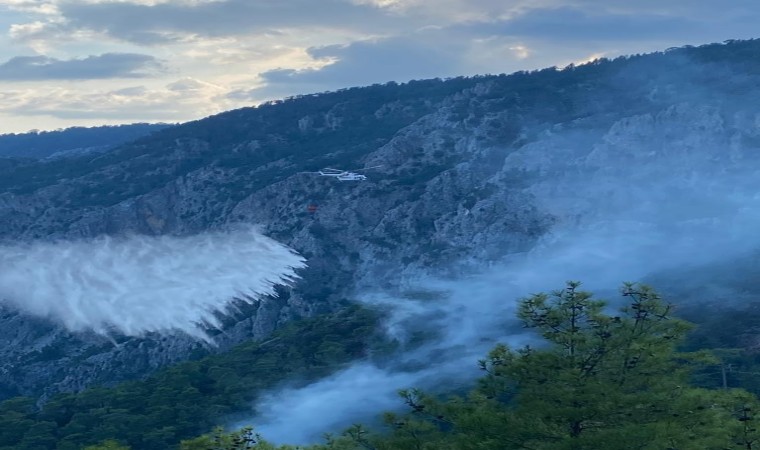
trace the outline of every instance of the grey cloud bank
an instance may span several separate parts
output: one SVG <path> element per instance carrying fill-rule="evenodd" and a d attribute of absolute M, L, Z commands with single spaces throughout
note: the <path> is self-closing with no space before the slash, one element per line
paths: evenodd
<path fill-rule="evenodd" d="M 28 81 L 39 80 L 76 80 L 118 78 L 143 78 L 163 69 L 162 64 L 155 58 L 149 55 L 126 53 L 109 53 L 97 56 L 91 56 L 80 59 L 63 60 L 42 56 L 18 56 L 0 64 L 0 80 Z"/>
<path fill-rule="evenodd" d="M 206 36 L 223 36 L 272 32 L 282 28 L 317 27 L 327 27 L 348 28 L 361 27 L 368 31 L 372 29 L 380 31 L 384 24 L 389 27 L 393 22 L 377 9 L 366 5 L 359 5 L 337 0 L 314 2 L 304 0 L 286 1 L 266 0 L 262 1 L 228 0 L 229 1 L 192 4 L 162 3 L 155 5 L 144 5 L 132 3 L 99 3 L 65 2 L 60 7 L 61 14 L 68 19 L 68 27 L 93 29 L 120 39 L 148 45 L 158 44 L 174 40 L 176 33 Z"/>
<path fill-rule="evenodd" d="M 434 4 L 412 0 L 390 4 L 370 1 L 329 0 L 324 2 L 235 0 L 194 2 L 93 2 L 81 0 L 54 0 L 46 13 L 23 5 L 5 6 L 10 40 L 0 45 L 6 54 L 28 54 L 29 48 L 47 56 L 19 56 L 5 62 L 0 70 L 0 82 L 12 87 L 14 82 L 34 80 L 109 80 L 110 85 L 100 90 L 116 91 L 123 87 L 124 79 L 142 77 L 156 82 L 149 88 L 155 90 L 181 77 L 191 77 L 221 87 L 222 93 L 200 88 L 184 98 L 167 98 L 167 104 L 153 102 L 154 94 L 135 101 L 126 114 L 100 108 L 100 97 L 87 94 L 91 87 L 71 86 L 73 103 L 84 106 L 78 110 L 41 99 L 27 104 L 46 104 L 43 109 L 7 108 L 3 112 L 34 128 L 52 128 L 44 123 L 82 125 L 74 120 L 94 121 L 191 120 L 213 113 L 287 96 L 393 81 L 490 73 L 504 73 L 583 61 L 595 55 L 609 56 L 658 50 L 673 46 L 754 37 L 760 12 L 753 2 L 741 0 L 727 4 L 706 1 L 638 2 L 575 0 L 554 0 L 505 2 L 447 0 Z M 235 56 L 210 62 L 209 53 Z M 77 56 L 88 49 L 90 54 L 108 53 L 93 57 Z M 146 117 L 136 117 L 135 111 L 143 111 Z"/>
<path fill-rule="evenodd" d="M 625 14 L 585 10 L 578 8 L 563 7 L 554 9 L 537 9 L 531 10 L 512 19 L 489 24 L 483 24 L 482 32 L 489 30 L 494 33 L 514 36 L 526 39 L 534 39 L 555 41 L 559 39 L 572 41 L 603 40 L 607 42 L 628 41 L 633 39 L 652 40 L 667 38 L 677 35 L 682 36 L 697 36 L 701 30 L 702 24 L 686 17 L 642 13 L 636 14 Z"/>
<path fill-rule="evenodd" d="M 437 44 L 431 42 L 439 32 L 435 32 L 419 40 L 406 36 L 356 42 L 346 45 L 336 45 L 309 49 L 309 54 L 316 59 L 334 59 L 334 62 L 322 68 L 298 70 L 288 69 L 276 69 L 260 74 L 265 82 L 264 87 L 245 92 L 245 96 L 252 98 L 263 96 L 267 97 L 284 96 L 299 92 L 317 92 L 348 87 L 395 81 L 402 82 L 414 79 L 425 79 L 458 75 L 462 63 L 461 59 L 467 50 L 460 48 L 459 52 L 454 51 L 450 46 L 445 50 L 438 48 Z M 231 95 L 243 95 L 240 91 Z"/>

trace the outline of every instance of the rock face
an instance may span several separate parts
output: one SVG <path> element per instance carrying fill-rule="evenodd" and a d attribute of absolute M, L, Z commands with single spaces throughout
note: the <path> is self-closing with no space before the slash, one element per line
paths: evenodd
<path fill-rule="evenodd" d="M 6 309 L 0 311 L 0 395 L 44 395 L 142 376 L 156 368 L 266 335 L 288 319 L 331 311 L 362 288 L 391 287 L 423 271 L 466 271 L 531 248 L 551 227 L 594 212 L 594 198 L 608 185 L 630 182 L 631 190 L 610 189 L 617 195 L 625 191 L 637 202 L 636 184 L 664 178 L 672 189 L 688 189 L 708 167 L 726 172 L 756 170 L 760 138 L 760 115 L 753 111 L 759 78 L 744 54 L 752 55 L 760 44 L 750 41 L 595 63 L 580 67 L 501 76 L 391 84 L 311 96 L 236 111 L 171 128 L 106 154 L 36 163 L 7 161 L 1 164 L 0 237 L 5 240 L 68 239 L 129 232 L 147 234 L 191 234 L 240 222 L 259 224 L 264 233 L 292 247 L 309 260 L 301 282 L 281 295 L 229 317 L 224 332 L 216 336 L 219 346 L 211 349 L 185 336 L 148 336 L 138 339 L 71 334 L 56 325 Z M 344 182 L 308 173 L 323 167 L 368 168 L 366 182 Z"/>

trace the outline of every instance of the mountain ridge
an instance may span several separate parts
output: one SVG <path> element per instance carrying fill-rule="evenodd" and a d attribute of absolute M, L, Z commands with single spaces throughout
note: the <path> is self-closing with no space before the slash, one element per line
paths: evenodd
<path fill-rule="evenodd" d="M 25 133 L 18 133 L 0 134 L 0 158 L 18 158 L 51 159 L 106 152 L 121 144 L 135 140 L 171 126 L 163 123 L 156 124 L 137 123 L 124 125 L 91 127 L 72 127 L 60 130 L 50 131 L 33 131 Z"/>
<path fill-rule="evenodd" d="M 263 337 L 292 318 L 334 310 L 366 288 L 398 289 L 404 282 L 429 271 L 475 270 L 509 255 L 529 251 L 553 226 L 585 213 L 592 206 L 573 200 L 563 205 L 563 189 L 575 189 L 573 172 L 593 166 L 599 183 L 610 183 L 618 174 L 606 173 L 604 158 L 620 156 L 626 148 L 635 161 L 637 134 L 649 123 L 652 130 L 687 121 L 699 123 L 696 128 L 683 127 L 665 140 L 687 150 L 689 133 L 724 144 L 736 140 L 736 149 L 755 148 L 760 143 L 751 124 L 751 89 L 759 85 L 754 55 L 760 41 L 736 41 L 572 66 L 504 75 L 394 83 L 308 96 L 232 111 L 159 131 L 101 155 L 87 155 L 41 163 L 15 160 L 0 161 L 0 241 L 68 239 L 83 239 L 104 234 L 192 234 L 241 222 L 258 224 L 264 233 L 299 251 L 310 261 L 301 282 L 275 299 L 241 311 L 218 336 L 220 351 L 246 339 Z M 49 394 L 146 374 L 157 367 L 184 359 L 200 348 L 192 339 L 180 336 L 128 340 L 129 345 L 105 349 L 103 338 L 73 334 L 49 324 L 40 332 L 40 323 L 6 310 L 0 337 L 4 349 L 0 380 L 8 392 Z M 367 174 L 370 180 L 354 184 L 303 174 L 327 166 L 347 169 L 380 166 Z M 52 346 L 61 347 L 63 358 L 24 363 L 26 356 Z M 113 361 L 125 361 L 133 370 L 125 374 Z M 734 171 L 736 161 L 719 162 Z M 727 101 L 742 96 L 739 107 Z M 706 89 L 715 97 L 704 103 Z M 91 362 L 86 369 L 78 360 Z"/>

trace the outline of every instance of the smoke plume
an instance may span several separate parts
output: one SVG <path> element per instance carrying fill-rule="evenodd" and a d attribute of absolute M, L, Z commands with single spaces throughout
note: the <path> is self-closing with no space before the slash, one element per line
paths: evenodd
<path fill-rule="evenodd" d="M 760 132 L 753 111 L 726 111 L 717 106 L 683 103 L 656 112 L 622 118 L 607 129 L 594 129 L 583 123 L 551 127 L 528 144 L 505 155 L 504 169 L 489 181 L 499 186 L 509 186 L 509 178 L 520 175 L 532 177 L 523 189 L 533 197 L 536 206 L 556 217 L 556 225 L 527 253 L 506 255 L 499 264 L 484 267 L 481 274 L 443 280 L 432 274 L 420 274 L 418 281 L 399 289 L 438 292 L 432 299 L 420 300 L 397 293 L 361 293 L 357 296 L 365 303 L 386 309 L 392 314 L 386 325 L 389 335 L 403 343 L 416 333 L 429 332 L 435 337 L 423 344 L 398 353 L 393 363 L 381 365 L 365 361 L 310 386 L 280 390 L 261 399 L 255 407 L 258 415 L 251 421 L 265 437 L 277 442 L 298 443 L 318 442 L 323 431 L 339 432 L 355 422 L 371 422 L 382 410 L 403 408 L 403 402 L 395 395 L 398 389 L 416 387 L 441 393 L 481 375 L 476 364 L 498 340 L 518 347 L 534 338 L 513 318 L 517 300 L 533 293 L 561 289 L 567 280 L 581 280 L 584 288 L 616 303 L 621 282 L 668 278 L 668 273 L 700 268 L 701 277 L 691 281 L 703 288 L 723 283 L 703 268 L 717 264 L 732 265 L 736 280 L 746 268 L 732 263 L 760 246 L 760 180 L 756 149 L 752 146 Z M 710 292 L 731 292 L 735 287 L 724 285 Z M 667 299 L 678 304 L 692 299 Z"/>

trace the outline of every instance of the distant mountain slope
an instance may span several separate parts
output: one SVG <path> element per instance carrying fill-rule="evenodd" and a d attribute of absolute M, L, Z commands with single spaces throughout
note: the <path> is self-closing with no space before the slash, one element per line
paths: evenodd
<path fill-rule="evenodd" d="M 89 128 L 81 127 L 75 127 L 57 131 L 47 131 L 0 135 L 0 157 L 44 158 L 104 151 L 119 145 L 148 135 L 154 132 L 172 126 L 168 124 L 153 124 L 139 123 L 126 125 L 93 127 Z"/>
<path fill-rule="evenodd" d="M 192 234 L 241 222 L 259 224 L 265 233 L 294 248 L 309 259 L 303 280 L 277 300 L 241 311 L 219 337 L 221 349 L 252 337 L 262 337 L 291 318 L 339 309 L 360 287 L 387 288 L 431 268 L 449 268 L 454 262 L 479 267 L 514 253 L 529 251 L 556 223 L 570 223 L 590 214 L 599 201 L 626 194 L 636 206 L 639 193 L 661 179 L 673 181 L 651 205 L 662 205 L 678 194 L 708 185 L 705 167 L 747 180 L 746 170 L 754 170 L 760 142 L 756 106 L 760 101 L 760 40 L 675 49 L 660 53 L 598 61 L 582 66 L 505 75 L 392 83 L 308 96 L 232 111 L 159 131 L 107 153 L 42 162 L 8 159 L 0 162 L 0 240 L 68 239 L 106 234 Z M 5 392 L 33 393 L 80 389 L 87 384 L 135 376 L 189 356 L 197 344 L 187 339 L 152 337 L 114 348 L 0 309 L 0 388 Z M 350 183 L 303 173 L 325 167 L 352 169 L 375 167 L 364 182 Z M 62 349 L 59 357 L 41 361 L 28 356 L 46 345 Z"/>

